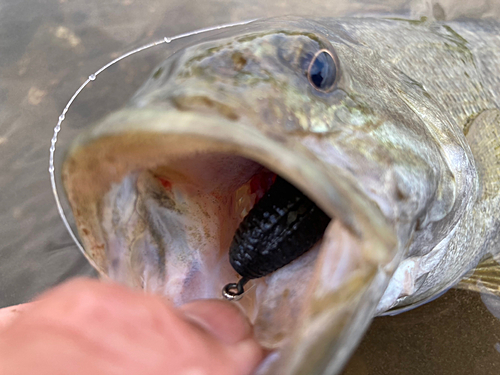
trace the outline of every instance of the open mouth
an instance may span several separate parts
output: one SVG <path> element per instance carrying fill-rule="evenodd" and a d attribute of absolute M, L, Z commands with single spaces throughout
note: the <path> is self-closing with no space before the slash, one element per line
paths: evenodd
<path fill-rule="evenodd" d="M 200 298 L 220 298 L 225 285 L 236 282 L 241 276 L 230 263 L 230 252 L 235 235 L 242 222 L 256 205 L 273 198 L 266 195 L 276 183 L 277 175 L 258 163 L 237 155 L 214 152 L 189 156 L 164 165 L 131 173 L 119 183 L 114 185 L 104 197 L 100 224 L 105 233 L 107 267 L 104 271 L 111 279 L 163 295 L 177 306 Z M 311 244 L 297 243 L 294 248 L 307 253 L 286 264 L 273 272 L 264 266 L 264 272 L 252 263 L 243 266 L 254 276 L 245 286 L 244 297 L 238 302 L 255 326 L 255 332 L 260 343 L 268 348 L 279 347 L 297 322 L 322 241 L 315 241 Z M 243 239 L 239 251 L 243 264 L 248 256 L 247 246 L 266 246 L 286 236 L 281 225 L 276 225 L 280 231 L 270 227 L 266 243 L 256 243 L 250 239 Z M 294 223 L 289 217 L 297 215 L 297 209 L 287 213 L 281 207 L 271 207 L 287 228 L 292 228 Z M 258 254 L 250 259 L 266 266 L 279 260 L 256 259 L 274 255 L 268 252 L 264 255 Z M 245 232 L 256 239 L 255 228 L 262 234 L 261 227 L 246 228 Z M 269 223 L 268 215 L 261 215 L 262 222 Z M 324 223 L 320 229 L 322 235 L 325 228 Z"/>
<path fill-rule="evenodd" d="M 362 333 L 392 271 L 390 264 L 394 256 L 394 239 L 376 210 L 343 178 L 334 175 L 335 167 L 326 169 L 324 164 L 297 142 L 221 118 L 184 112 L 145 109 L 141 110 L 123 110 L 110 116 L 76 141 L 63 167 L 63 179 L 87 257 L 102 274 L 120 282 L 164 295 L 176 305 L 200 298 L 220 298 L 224 286 L 241 278 L 230 262 L 230 249 L 237 230 L 243 220 L 264 200 L 278 180 L 289 182 L 291 187 L 310 199 L 316 208 L 320 207 L 327 219 L 323 226 L 315 229 L 319 236 L 299 248 L 292 261 L 259 274 L 246 284 L 244 297 L 238 302 L 254 325 L 256 338 L 264 347 L 289 351 L 286 365 L 298 373 L 314 373 L 309 367 L 322 368 L 333 360 L 341 364 L 348 354 L 339 347 L 353 346 Z M 287 229 L 294 224 L 294 214 L 281 214 Z M 254 246 L 267 245 L 280 235 L 275 233 Z"/>
<path fill-rule="evenodd" d="M 321 237 L 329 221 L 317 222 L 305 222 L 308 206 L 307 198 L 293 197 L 301 194 L 278 176 L 258 163 L 236 155 L 213 153 L 176 161 L 175 165 L 163 166 L 129 176 L 134 182 L 123 185 L 114 194 L 124 196 L 123 186 L 137 187 L 129 192 L 131 201 L 135 201 L 135 207 L 118 231 L 127 231 L 133 254 L 123 254 L 123 247 L 116 245 L 117 253 L 111 256 L 114 267 L 107 272 L 113 279 L 125 274 L 125 281 L 136 278 L 134 283 L 144 289 L 159 292 L 178 305 L 200 298 L 220 298 L 224 286 L 236 281 L 242 276 L 250 280 L 245 287 L 247 291 L 239 303 L 256 327 L 256 336 L 268 349 L 279 346 L 296 324 L 321 244 L 316 238 Z M 284 195 L 291 195 L 296 207 L 287 210 L 281 202 Z M 299 224 L 306 225 L 305 232 L 298 227 L 299 237 L 291 230 Z M 303 238 L 313 229 L 320 232 L 309 238 Z M 110 197 L 112 201 L 121 204 L 122 200 Z M 276 188 L 281 196 L 272 193 Z M 296 218 L 302 214 L 302 222 Z M 257 212 L 251 210 L 258 205 Z"/>

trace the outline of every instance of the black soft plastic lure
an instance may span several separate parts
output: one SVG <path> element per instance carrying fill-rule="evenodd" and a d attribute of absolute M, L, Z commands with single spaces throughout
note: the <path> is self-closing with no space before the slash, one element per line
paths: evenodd
<path fill-rule="evenodd" d="M 236 232 L 229 250 L 230 263 L 233 267 L 243 278 L 236 284 L 228 284 L 224 289 L 224 296 L 232 300 L 243 293 L 243 286 L 250 279 L 266 276 L 293 261 L 310 249 L 323 235 L 329 223 L 331 218 L 326 214 L 299 190 L 283 179 L 278 176 L 275 182 L 261 200 L 255 205 L 242 222 Z"/>

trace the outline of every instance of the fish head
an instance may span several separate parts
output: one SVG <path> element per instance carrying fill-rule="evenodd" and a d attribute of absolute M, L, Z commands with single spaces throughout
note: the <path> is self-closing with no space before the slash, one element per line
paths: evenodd
<path fill-rule="evenodd" d="M 362 41 L 356 39 L 343 28 L 341 23 L 324 23 L 292 18 L 260 22 L 247 27 L 241 34 L 197 45 L 178 52 L 165 61 L 131 101 L 132 106 L 162 107 L 224 117 L 239 124 L 244 123 L 285 144 L 290 140 L 297 141 L 316 155 L 352 175 L 366 195 L 375 201 L 386 217 L 399 225 L 402 235 L 409 238 L 416 225 L 422 228 L 432 222 L 438 222 L 457 208 L 456 190 L 461 181 L 454 179 L 468 162 L 462 133 L 455 134 L 457 125 L 429 95 L 421 84 L 403 73 L 390 61 Z M 311 78 L 318 63 L 323 65 L 323 87 L 316 86 Z M 424 246 L 431 247 L 442 237 Z"/>
<path fill-rule="evenodd" d="M 367 327 L 401 257 L 407 251 L 418 221 L 436 222 L 454 210 L 456 193 L 443 145 L 456 148 L 441 113 L 421 86 L 396 70 L 377 53 L 348 34 L 339 26 L 287 18 L 252 24 L 236 35 L 218 35 L 219 39 L 188 47 L 167 58 L 124 108 L 104 118 L 76 139 L 63 166 L 62 177 L 87 257 L 104 277 L 163 295 L 176 305 L 200 298 L 220 298 L 223 287 L 239 278 L 229 262 L 228 250 L 239 223 L 271 184 L 276 173 L 300 189 L 333 219 L 322 240 L 304 255 L 272 274 L 251 282 L 243 299 L 238 302 L 253 323 L 258 341 L 273 352 L 261 367 L 259 374 L 332 374 L 339 371 Z"/>

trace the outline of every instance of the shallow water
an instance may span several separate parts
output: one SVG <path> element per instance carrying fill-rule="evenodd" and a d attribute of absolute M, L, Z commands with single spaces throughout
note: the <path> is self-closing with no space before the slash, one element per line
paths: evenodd
<path fill-rule="evenodd" d="M 431 1 L 306 1 L 240 1 L 220 0 L 210 1 L 116 0 L 103 2 L 98 0 L 0 0 L 0 303 L 0 307 L 27 301 L 49 287 L 77 275 L 94 275 L 92 269 L 78 252 L 57 214 L 48 178 L 48 150 L 53 128 L 68 99 L 90 74 L 120 54 L 148 42 L 195 29 L 244 19 L 292 14 L 298 15 L 397 14 L 403 16 L 425 15 L 438 18 L 496 16 L 500 15 L 500 2 L 481 0 L 473 3 L 444 1 L 438 7 Z M 484 305 L 479 295 L 460 291 L 452 291 L 438 300 L 411 312 L 397 316 L 376 319 L 360 347 L 347 367 L 345 374 L 497 374 L 500 368 L 500 323 Z M 182 44 L 172 45 L 139 54 L 106 71 L 80 95 L 67 116 L 59 144 L 63 149 L 80 129 L 113 109 L 122 106 L 165 54 Z M 60 147 L 57 161 L 62 156 Z"/>
<path fill-rule="evenodd" d="M 500 373 L 500 321 L 485 307 L 479 294 L 473 292 L 458 290 L 450 290 L 446 294 L 432 302 L 410 311 L 393 317 L 381 317 L 374 320 L 363 340 L 346 367 L 342 375 L 429 375 L 433 374 L 448 375 L 491 375 Z"/>

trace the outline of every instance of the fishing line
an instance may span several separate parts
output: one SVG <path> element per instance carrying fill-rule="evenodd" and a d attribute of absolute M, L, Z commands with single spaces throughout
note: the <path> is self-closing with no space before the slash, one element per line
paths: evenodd
<path fill-rule="evenodd" d="M 175 40 L 181 39 L 200 34 L 232 27 L 246 25 L 256 21 L 256 19 L 242 21 L 204 28 L 184 33 L 171 37 L 165 37 L 162 39 L 142 46 L 126 53 L 116 58 L 99 69 L 94 73 L 90 74 L 87 79 L 76 91 L 67 103 L 58 119 L 57 125 L 54 127 L 54 131 L 49 151 L 49 172 L 51 185 L 58 212 L 66 228 L 79 250 L 85 255 L 85 250 L 70 226 L 59 197 L 55 177 L 56 172 L 54 162 L 54 157 L 56 149 L 56 144 L 58 139 L 58 135 L 61 130 L 63 122 L 70 107 L 81 92 L 91 81 L 95 81 L 98 75 L 108 68 L 120 61 L 128 57 L 144 50 L 164 44 L 168 44 Z M 88 258 L 94 266 L 94 262 Z"/>

